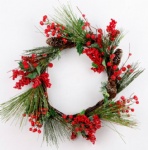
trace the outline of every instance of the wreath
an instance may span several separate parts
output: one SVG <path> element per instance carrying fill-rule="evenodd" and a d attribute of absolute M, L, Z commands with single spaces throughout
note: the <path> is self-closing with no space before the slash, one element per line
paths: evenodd
<path fill-rule="evenodd" d="M 127 59 L 121 66 L 120 63 L 122 55 L 122 50 L 118 46 L 122 38 L 124 37 L 123 32 L 116 29 L 117 22 L 113 19 L 112 19 L 104 32 L 101 28 L 96 28 L 91 25 L 84 14 L 78 9 L 81 13 L 81 17 L 77 17 L 72 10 L 70 6 L 63 6 L 55 10 L 55 17 L 49 18 L 45 15 L 40 23 L 40 25 L 44 27 L 44 32 L 47 38 L 46 42 L 49 46 L 34 48 L 36 49 L 26 50 L 25 53 L 18 62 L 19 68 L 12 70 L 12 79 L 14 80 L 19 77 L 19 79 L 15 84 L 14 88 L 18 89 L 31 84 L 31 88 L 1 105 L 1 119 L 6 122 L 12 118 L 16 120 L 21 119 L 21 125 L 25 124 L 25 120 L 29 120 L 30 126 L 29 131 L 34 132 L 41 133 L 43 127 L 43 139 L 48 143 L 58 144 L 58 138 L 69 137 L 73 140 L 79 135 L 82 135 L 86 140 L 90 140 L 94 144 L 96 140 L 95 134 L 97 130 L 101 128 L 101 124 L 102 120 L 119 124 L 124 126 L 131 127 L 135 126 L 136 122 L 131 119 L 131 112 L 134 112 L 133 104 L 139 104 L 138 97 L 134 94 L 127 98 L 122 95 L 119 99 L 115 99 L 116 95 L 124 89 L 136 78 L 144 71 L 138 68 L 138 63 L 127 64 L 127 60 L 130 58 L 131 54 L 130 52 Z M 108 75 L 108 80 L 102 83 L 101 91 L 104 98 L 97 103 L 97 104 L 82 111 L 76 114 L 68 115 L 61 112 L 51 105 L 48 100 L 47 88 L 51 88 L 52 85 L 50 81 L 50 77 L 47 70 L 53 67 L 52 61 L 59 56 L 61 51 L 68 48 L 71 48 L 75 46 L 79 55 L 83 54 L 88 56 L 92 62 L 91 70 L 99 74 L 104 72 Z"/>

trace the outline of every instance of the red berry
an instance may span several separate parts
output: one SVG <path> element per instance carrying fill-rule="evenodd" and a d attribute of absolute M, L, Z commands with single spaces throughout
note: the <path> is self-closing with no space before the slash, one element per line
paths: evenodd
<path fill-rule="evenodd" d="M 134 108 L 131 108 L 131 111 L 134 112 Z"/>
<path fill-rule="evenodd" d="M 118 81 L 119 80 L 123 79 L 121 77 L 117 77 Z"/>
<path fill-rule="evenodd" d="M 139 104 L 139 101 L 136 101 L 136 104 Z"/>
<path fill-rule="evenodd" d="M 112 64 L 113 63 L 109 62 L 108 61 L 107 66 L 112 66 Z"/>
<path fill-rule="evenodd" d="M 73 117 L 73 115 L 69 115 L 69 118 L 72 119 Z"/>
<path fill-rule="evenodd" d="M 49 37 L 49 34 L 46 34 L 46 37 Z"/>
<path fill-rule="evenodd" d="M 132 69 L 130 69 L 130 73 L 133 73 L 135 71 Z"/>
<path fill-rule="evenodd" d="M 126 113 L 129 113 L 129 110 L 126 110 Z"/>
<path fill-rule="evenodd" d="M 91 36 L 92 41 L 93 40 L 95 40 L 95 35 L 93 33 Z"/>
<path fill-rule="evenodd" d="M 81 16 L 85 18 L 85 14 L 81 14 L 83 15 Z"/>
<path fill-rule="evenodd" d="M 35 122 L 33 120 L 31 123 L 32 126 L 35 126 Z"/>
<path fill-rule="evenodd" d="M 29 128 L 29 131 L 32 131 L 32 128 Z"/>
<path fill-rule="evenodd" d="M 131 54 L 133 53 L 129 53 L 129 56 L 133 55 Z"/>
<path fill-rule="evenodd" d="M 24 117 L 26 117 L 26 114 L 21 115 Z"/>
<path fill-rule="evenodd" d="M 125 97 L 123 96 L 120 97 L 122 98 L 120 99 L 125 100 Z"/>
<path fill-rule="evenodd" d="M 50 63 L 49 62 L 48 67 L 52 68 L 54 66 L 52 65 L 54 64 Z"/>
<path fill-rule="evenodd" d="M 98 33 L 102 34 L 102 29 L 98 29 Z"/>
<path fill-rule="evenodd" d="M 39 135 L 41 132 L 40 128 L 38 131 Z"/>
<path fill-rule="evenodd" d="M 91 42 L 89 40 L 86 44 L 86 46 L 90 46 L 91 44 Z"/>
<path fill-rule="evenodd" d="M 112 67 L 114 71 L 115 70 L 118 68 L 117 65 L 115 65 Z"/>
<path fill-rule="evenodd" d="M 131 69 L 131 65 L 127 65 L 128 70 L 130 67 Z"/>
<path fill-rule="evenodd" d="M 44 25 L 45 24 L 41 21 L 40 20 L 40 25 Z"/>
<path fill-rule="evenodd" d="M 122 67 L 121 69 L 122 71 L 126 71 L 126 67 Z"/>
<path fill-rule="evenodd" d="M 57 38 L 60 38 L 61 36 L 61 34 L 59 34 L 58 33 Z"/>
<path fill-rule="evenodd" d="M 34 127 L 33 132 L 36 132 L 38 130 L 35 128 Z"/>
<path fill-rule="evenodd" d="M 138 98 L 135 94 L 133 97 L 133 99 L 138 100 Z"/>
<path fill-rule="evenodd" d="M 66 115 L 62 115 L 62 118 L 65 119 L 68 117 Z"/>
<path fill-rule="evenodd" d="M 43 22 L 45 22 L 47 18 L 47 15 L 44 15 L 43 18 Z"/>
<path fill-rule="evenodd" d="M 113 74 L 111 77 L 112 80 L 115 80 L 116 78 L 115 74 L 114 76 Z"/>
<path fill-rule="evenodd" d="M 110 59 L 114 59 L 115 58 L 115 54 L 111 54 L 110 57 Z"/>
<path fill-rule="evenodd" d="M 86 38 L 90 38 L 92 36 L 90 34 L 86 34 Z"/>

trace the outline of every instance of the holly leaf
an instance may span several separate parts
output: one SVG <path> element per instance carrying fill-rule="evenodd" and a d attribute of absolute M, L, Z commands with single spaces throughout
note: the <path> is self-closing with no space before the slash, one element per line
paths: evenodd
<path fill-rule="evenodd" d="M 106 64 L 105 59 L 102 61 L 102 65 L 106 68 Z"/>
<path fill-rule="evenodd" d="M 40 75 L 41 69 L 41 67 L 39 66 L 37 66 L 36 69 L 39 75 Z"/>
<path fill-rule="evenodd" d="M 33 79 L 36 78 L 38 74 L 36 73 L 38 72 L 32 72 L 34 73 L 30 73 L 25 77 L 31 78 L 29 79 Z"/>
<path fill-rule="evenodd" d="M 85 110 L 82 110 L 80 113 L 80 115 L 84 115 L 85 114 Z"/>
<path fill-rule="evenodd" d="M 92 61 L 92 65 L 94 68 L 98 68 L 98 65 L 93 62 Z"/>
<path fill-rule="evenodd" d="M 22 61 L 21 61 L 17 64 L 19 64 L 20 69 L 24 69 L 24 67 L 22 63 Z"/>
<path fill-rule="evenodd" d="M 80 54 L 78 55 L 82 54 L 84 47 L 83 49 L 83 44 L 82 43 L 78 43 L 76 44 L 77 52 Z"/>
<path fill-rule="evenodd" d="M 91 47 L 99 49 L 99 45 L 96 43 L 92 44 L 91 43 Z"/>

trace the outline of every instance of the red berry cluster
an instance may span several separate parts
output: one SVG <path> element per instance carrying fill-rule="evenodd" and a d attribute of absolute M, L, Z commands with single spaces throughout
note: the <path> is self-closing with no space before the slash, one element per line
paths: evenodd
<path fill-rule="evenodd" d="M 44 83 L 46 87 L 50 88 L 51 86 L 50 80 L 49 78 L 49 74 L 45 72 L 33 79 L 31 79 L 25 76 L 29 75 L 28 74 L 28 73 L 21 70 L 15 70 L 11 71 L 13 72 L 12 79 L 13 77 L 13 80 L 19 76 L 22 78 L 17 82 L 16 83 L 14 87 L 14 88 L 19 89 L 21 89 L 23 86 L 28 85 L 32 82 L 33 84 L 33 86 L 31 87 L 36 88 L 39 86 L 43 83 Z"/>
<path fill-rule="evenodd" d="M 23 86 L 28 85 L 31 83 L 31 79 L 30 79 L 26 77 L 28 74 L 29 73 L 23 72 L 25 71 L 14 69 L 16 70 L 12 70 L 13 75 L 12 73 L 12 79 L 14 80 L 19 76 L 22 78 L 17 82 L 16 83 L 14 87 L 14 88 L 19 89 L 21 89 Z"/>
<path fill-rule="evenodd" d="M 98 29 L 98 35 L 97 42 L 100 48 L 102 48 L 102 40 L 103 34 L 102 29 Z"/>
<path fill-rule="evenodd" d="M 49 74 L 45 72 L 44 72 L 41 74 L 39 76 L 37 72 L 36 75 L 34 78 L 30 78 L 27 76 L 36 72 L 35 68 L 36 69 L 38 66 L 38 58 L 36 54 L 32 54 L 31 56 L 22 56 L 22 59 L 19 64 L 20 64 L 20 69 L 22 70 L 14 69 L 16 70 L 12 70 L 12 79 L 14 80 L 18 77 L 20 77 L 20 80 L 15 84 L 14 88 L 21 89 L 23 86 L 28 85 L 31 83 L 33 83 L 33 88 L 35 88 L 39 86 L 43 83 L 44 83 L 46 87 L 50 88 L 51 86 L 51 84 L 49 78 Z M 49 62 L 48 67 L 52 68 L 54 64 L 50 63 Z"/>
<path fill-rule="evenodd" d="M 65 30 L 65 27 L 58 24 L 54 22 L 50 23 L 46 15 L 44 16 L 43 17 L 43 21 L 40 21 L 40 25 L 46 25 L 46 29 L 45 27 L 44 32 L 46 35 L 46 37 L 51 37 L 49 36 L 54 37 L 61 38 L 62 36 L 62 32 L 60 31 Z M 67 39 L 63 38 L 63 42 L 66 44 L 67 43 Z"/>
<path fill-rule="evenodd" d="M 101 128 L 101 122 L 98 116 L 96 115 L 92 116 L 91 119 L 84 115 L 78 115 L 75 117 L 74 118 L 71 116 L 68 117 L 64 115 L 63 118 L 68 120 L 65 120 L 70 122 L 71 122 L 71 123 L 73 127 L 73 131 L 71 137 L 71 139 L 75 139 L 77 137 L 78 133 L 81 133 L 83 137 L 87 139 L 88 140 L 89 140 L 94 144 L 96 140 L 96 139 L 95 135 L 94 135 L 97 130 Z"/>
<path fill-rule="evenodd" d="M 114 28 L 116 28 L 116 23 L 118 23 L 114 20 L 112 18 L 110 23 L 108 27 L 107 25 L 106 31 L 108 32 L 110 40 L 112 41 L 116 40 L 115 39 L 118 35 L 119 33 L 120 35 L 120 31 Z"/>
<path fill-rule="evenodd" d="M 36 68 L 38 66 L 38 62 L 37 55 L 35 54 L 30 55 L 32 56 L 22 56 L 22 64 L 24 68 L 25 69 L 27 69 L 25 70 L 32 68 L 30 67 Z"/>
<path fill-rule="evenodd" d="M 128 99 L 123 96 L 122 95 L 118 101 L 116 101 L 116 104 L 119 109 L 118 115 L 119 114 L 120 116 L 120 113 L 126 113 L 129 118 L 130 116 L 129 112 L 130 114 L 130 112 L 134 112 L 134 108 L 131 108 L 130 105 L 134 103 L 139 104 L 138 98 L 135 94 L 133 97 L 129 98 Z"/>
<path fill-rule="evenodd" d="M 113 65 L 113 60 L 115 56 L 116 55 L 112 54 L 110 56 L 110 60 L 107 64 L 107 66 L 113 68 L 111 69 L 115 71 L 114 72 L 111 76 L 112 81 L 113 80 L 117 80 L 115 79 L 120 80 L 122 79 L 122 73 L 123 75 L 126 71 L 126 73 L 130 73 L 134 72 L 134 70 L 130 64 L 126 65 L 128 66 L 123 66 L 120 70 L 117 65 Z"/>
<path fill-rule="evenodd" d="M 48 108 L 39 108 L 39 110 L 34 114 L 29 115 L 29 121 L 31 125 L 31 128 L 30 126 L 29 131 L 36 132 L 38 132 L 40 135 L 41 132 L 42 124 L 40 120 L 39 120 L 41 116 L 42 115 L 46 115 L 48 111 Z M 25 115 L 27 114 L 23 114 L 23 117 L 27 116 Z"/>
<path fill-rule="evenodd" d="M 95 65 L 96 66 L 91 68 L 94 72 L 98 72 L 99 73 L 103 72 L 105 68 L 104 67 L 102 64 L 103 60 L 103 54 L 100 52 L 95 48 L 90 48 L 86 49 L 82 52 L 84 53 L 92 60 Z"/>
<path fill-rule="evenodd" d="M 43 83 L 44 83 L 46 87 L 50 88 L 51 86 L 50 79 L 49 78 L 49 74 L 45 72 L 43 73 L 39 76 L 38 76 L 30 81 L 33 82 L 33 88 L 37 88 L 39 86 Z"/>

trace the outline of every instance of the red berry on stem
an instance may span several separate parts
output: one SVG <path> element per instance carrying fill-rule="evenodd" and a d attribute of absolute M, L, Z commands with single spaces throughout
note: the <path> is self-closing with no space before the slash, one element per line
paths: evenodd
<path fill-rule="evenodd" d="M 52 68 L 54 66 L 52 65 L 54 64 L 50 63 L 49 62 L 48 67 Z"/>
<path fill-rule="evenodd" d="M 112 80 L 115 80 L 116 78 L 115 74 L 114 76 L 113 74 L 111 77 Z"/>
<path fill-rule="evenodd" d="M 139 104 L 139 101 L 136 101 L 136 104 Z"/>
<path fill-rule="evenodd" d="M 92 41 L 93 40 L 95 40 L 95 35 L 93 33 L 91 36 Z"/>
<path fill-rule="evenodd" d="M 134 108 L 131 108 L 131 111 L 134 112 Z"/>
<path fill-rule="evenodd" d="M 69 115 L 69 118 L 72 119 L 73 117 L 73 115 Z"/>
<path fill-rule="evenodd" d="M 64 119 L 68 118 L 67 117 L 67 116 L 63 114 L 62 117 Z"/>
<path fill-rule="evenodd" d="M 127 65 L 128 70 L 130 67 L 131 69 L 131 65 Z"/>
<path fill-rule="evenodd" d="M 115 70 L 118 68 L 117 65 L 115 65 L 112 67 L 114 71 Z"/>
<path fill-rule="evenodd" d="M 86 34 L 86 38 L 90 38 L 92 36 L 90 34 Z"/>
<path fill-rule="evenodd" d="M 123 96 L 120 97 L 122 98 L 120 99 L 125 100 L 125 97 Z"/>
<path fill-rule="evenodd" d="M 133 97 L 133 99 L 138 100 L 138 98 L 135 94 Z"/>
<path fill-rule="evenodd" d="M 29 128 L 29 131 L 32 131 L 32 128 Z"/>
<path fill-rule="evenodd" d="M 44 25 L 43 21 L 40 21 L 40 25 Z"/>
<path fill-rule="evenodd" d="M 89 40 L 86 44 L 86 46 L 90 46 L 91 44 L 91 42 Z"/>
<path fill-rule="evenodd" d="M 39 135 L 41 132 L 40 128 L 38 131 Z"/>
<path fill-rule="evenodd" d="M 47 15 L 44 15 L 43 18 L 43 22 L 45 22 L 47 18 Z"/>
<path fill-rule="evenodd" d="M 111 54 L 110 57 L 110 59 L 114 59 L 115 55 L 116 54 Z"/>
<path fill-rule="evenodd" d="M 112 64 L 113 63 L 109 62 L 108 61 L 107 66 L 112 66 Z"/>
<path fill-rule="evenodd" d="M 85 18 L 85 14 L 82 14 L 82 17 Z"/>
<path fill-rule="evenodd" d="M 24 117 L 26 117 L 26 114 L 21 115 Z"/>
<path fill-rule="evenodd" d="M 126 71 L 126 67 L 122 67 L 121 69 L 122 71 Z"/>

